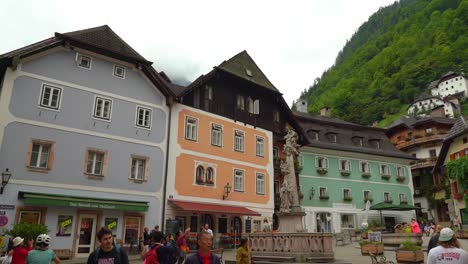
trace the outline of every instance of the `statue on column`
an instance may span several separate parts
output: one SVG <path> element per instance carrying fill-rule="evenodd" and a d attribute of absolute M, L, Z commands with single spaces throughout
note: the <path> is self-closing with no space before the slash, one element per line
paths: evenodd
<path fill-rule="evenodd" d="M 286 155 L 285 161 L 282 161 L 280 167 L 282 173 L 284 177 L 283 184 L 281 190 L 281 197 L 280 212 L 300 211 L 299 200 L 297 189 L 297 185 L 294 164 L 295 157 L 298 155 L 298 150 L 299 145 L 297 144 L 298 136 L 296 132 L 288 127 L 286 127 L 287 133 L 285 137 L 285 143 L 283 151 Z"/>

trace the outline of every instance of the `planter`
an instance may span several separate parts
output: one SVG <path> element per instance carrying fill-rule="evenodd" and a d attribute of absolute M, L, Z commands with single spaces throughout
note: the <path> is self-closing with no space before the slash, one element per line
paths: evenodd
<path fill-rule="evenodd" d="M 403 182 L 405 179 L 405 177 L 396 177 L 396 180 L 399 182 Z"/>
<path fill-rule="evenodd" d="M 403 232 L 405 233 L 398 233 L 382 234 L 382 241 L 384 245 L 389 246 L 393 246 L 397 247 L 399 246 L 406 241 L 409 240 L 415 244 L 420 245 L 422 245 L 423 241 L 422 240 L 422 234 L 415 234 L 407 233 Z"/>
<path fill-rule="evenodd" d="M 371 176 L 371 174 L 369 173 L 363 173 L 360 175 L 364 178 L 370 178 Z"/>
<path fill-rule="evenodd" d="M 367 244 L 361 245 L 361 254 L 364 255 L 369 255 L 369 253 L 371 253 L 375 255 L 380 255 L 384 253 L 384 245 L 382 244 L 372 244 L 371 243 Z"/>
<path fill-rule="evenodd" d="M 329 198 L 329 196 L 320 196 L 319 199 L 322 200 L 328 200 Z"/>
<path fill-rule="evenodd" d="M 346 171 L 342 171 L 340 172 L 341 176 L 349 176 L 351 173 L 352 172 Z"/>
<path fill-rule="evenodd" d="M 323 168 L 317 168 L 316 170 L 318 174 L 323 175 L 324 175 L 329 171 L 327 169 Z"/>
<path fill-rule="evenodd" d="M 380 176 L 382 177 L 380 178 L 387 180 L 389 180 L 391 177 L 391 175 L 384 174 Z"/>
<path fill-rule="evenodd" d="M 343 199 L 344 201 L 348 201 L 348 202 L 353 200 L 353 198 L 351 197 L 344 197 Z"/>
<path fill-rule="evenodd" d="M 422 250 L 410 251 L 399 249 L 396 252 L 396 258 L 397 262 L 412 263 L 423 263 L 424 261 L 424 254 Z"/>

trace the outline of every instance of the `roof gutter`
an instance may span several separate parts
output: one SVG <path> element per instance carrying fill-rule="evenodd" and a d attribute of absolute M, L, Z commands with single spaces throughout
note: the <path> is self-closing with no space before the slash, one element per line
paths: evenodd
<path fill-rule="evenodd" d="M 173 103 L 171 98 L 169 98 L 168 103 L 169 109 L 168 120 L 167 125 L 168 123 L 167 134 L 166 157 L 165 168 L 164 176 L 163 197 L 162 209 L 161 218 L 161 230 L 165 230 L 165 215 L 166 205 L 167 197 L 166 199 L 167 189 L 167 185 L 169 158 L 170 135 L 171 127 L 171 119 L 172 107 Z"/>

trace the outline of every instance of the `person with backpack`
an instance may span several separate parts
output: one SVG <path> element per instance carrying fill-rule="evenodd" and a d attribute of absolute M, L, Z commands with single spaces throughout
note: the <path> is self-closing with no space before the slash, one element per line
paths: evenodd
<path fill-rule="evenodd" d="M 48 249 L 50 242 L 50 236 L 47 234 L 40 234 L 36 239 L 35 246 L 36 244 L 36 249 L 30 251 L 26 259 L 26 263 L 29 264 L 49 264 L 53 261 L 57 264 L 61 263 L 60 259 L 58 258 L 53 250 L 49 249 Z"/>
<path fill-rule="evenodd" d="M 169 259 L 172 253 L 172 250 L 168 247 L 164 246 L 163 242 L 164 238 L 164 237 L 163 233 L 159 231 L 156 231 L 151 233 L 151 246 L 146 254 L 146 256 L 143 263 L 146 264 L 172 264 Z"/>
<path fill-rule="evenodd" d="M 114 245 L 113 240 L 112 232 L 104 227 L 97 233 L 97 237 L 100 242 L 100 247 L 91 253 L 88 258 L 87 264 L 129 264 L 128 255 L 119 247 Z"/>

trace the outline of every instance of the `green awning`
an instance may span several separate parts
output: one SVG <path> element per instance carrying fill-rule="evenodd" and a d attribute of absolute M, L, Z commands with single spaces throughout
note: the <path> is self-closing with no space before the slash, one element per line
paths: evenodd
<path fill-rule="evenodd" d="M 126 211 L 139 212 L 146 212 L 148 209 L 148 202 L 132 201 L 112 200 L 96 198 L 78 197 L 70 196 L 48 195 L 33 193 L 20 192 L 20 198 L 23 198 L 24 203 L 28 205 L 55 206 L 62 206 L 83 208 L 100 209 L 105 209 Z"/>

